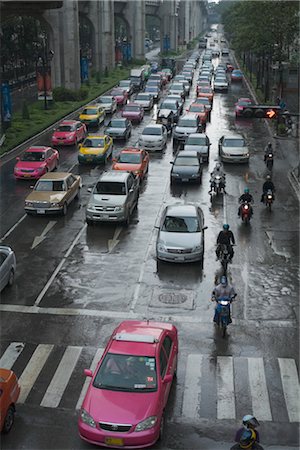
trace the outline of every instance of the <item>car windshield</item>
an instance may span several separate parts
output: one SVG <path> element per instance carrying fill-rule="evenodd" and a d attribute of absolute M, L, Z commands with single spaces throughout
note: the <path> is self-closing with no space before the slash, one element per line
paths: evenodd
<path fill-rule="evenodd" d="M 58 132 L 66 132 L 75 131 L 75 127 L 70 125 L 63 125 L 59 126 L 56 130 Z"/>
<path fill-rule="evenodd" d="M 197 122 L 196 119 L 192 118 L 187 119 L 183 118 L 181 118 L 178 123 L 178 126 L 183 127 L 195 127 L 197 126 Z"/>
<path fill-rule="evenodd" d="M 37 191 L 49 191 L 47 192 L 54 191 L 65 191 L 64 184 L 63 180 L 57 180 L 53 181 L 49 180 L 38 180 L 40 181 L 36 184 L 35 189 Z"/>
<path fill-rule="evenodd" d="M 150 100 L 150 96 L 146 94 L 138 94 L 137 98 L 135 99 L 138 100 L 143 100 L 148 101 Z"/>
<path fill-rule="evenodd" d="M 238 138 L 236 139 L 224 139 L 223 144 L 224 147 L 241 147 L 245 146 L 245 143 L 243 139 L 238 139 Z"/>
<path fill-rule="evenodd" d="M 121 128 L 126 128 L 126 124 L 125 121 L 121 120 L 112 120 L 110 123 L 110 127 Z"/>
<path fill-rule="evenodd" d="M 160 107 L 160 109 L 165 109 L 174 110 L 178 109 L 176 107 L 176 104 L 173 103 L 163 102 Z"/>
<path fill-rule="evenodd" d="M 126 193 L 126 187 L 125 183 L 121 182 L 107 182 L 101 181 L 96 184 L 96 186 L 95 193 L 99 194 L 116 195 L 125 195 Z"/>
<path fill-rule="evenodd" d="M 163 134 L 161 132 L 161 128 L 148 127 L 143 130 L 142 135 L 159 135 Z"/>
<path fill-rule="evenodd" d="M 181 156 L 177 157 L 174 163 L 175 166 L 199 166 L 199 161 L 197 157 L 195 156 Z"/>
<path fill-rule="evenodd" d="M 99 100 L 100 103 L 105 103 L 103 104 L 112 103 L 112 97 L 100 97 Z"/>
<path fill-rule="evenodd" d="M 166 216 L 162 227 L 162 231 L 172 232 L 177 233 L 193 233 L 200 232 L 200 225 L 198 220 L 197 217 L 182 217 Z"/>
<path fill-rule="evenodd" d="M 201 92 L 204 93 L 210 94 L 211 93 L 211 89 L 207 88 L 201 88 Z"/>
<path fill-rule="evenodd" d="M 203 104 L 211 106 L 209 105 L 211 105 L 209 99 L 204 97 L 200 98 L 202 99 L 197 99 L 197 103 L 199 104 Z"/>
<path fill-rule="evenodd" d="M 112 90 L 111 92 L 112 96 L 123 96 L 123 92 L 120 90 Z"/>
<path fill-rule="evenodd" d="M 158 88 L 154 86 L 147 86 L 145 89 L 146 92 L 154 92 L 154 93 L 158 92 Z"/>
<path fill-rule="evenodd" d="M 97 139 L 99 138 L 88 139 L 88 138 L 84 141 L 83 146 L 84 147 L 89 147 L 87 148 L 98 147 L 104 147 L 104 139 L 102 138 Z"/>
<path fill-rule="evenodd" d="M 190 110 L 188 111 L 193 112 L 205 112 L 205 108 L 204 105 L 198 104 L 196 105 L 191 105 L 190 108 Z"/>
<path fill-rule="evenodd" d="M 152 392 L 157 390 L 156 362 L 154 357 L 144 356 L 134 356 L 121 354 L 107 353 L 94 379 L 93 384 L 95 388 L 129 392 Z"/>
<path fill-rule="evenodd" d="M 121 80 L 119 83 L 120 86 L 123 87 L 129 87 L 131 83 L 129 79 L 128 81 L 126 80 Z"/>
<path fill-rule="evenodd" d="M 137 106 L 132 105 L 131 107 L 131 105 L 127 105 L 126 107 L 125 105 L 124 111 L 137 112 L 141 111 L 139 110 L 141 109 Z"/>
<path fill-rule="evenodd" d="M 21 157 L 21 161 L 44 161 L 45 159 L 45 153 L 43 152 L 25 152 Z"/>
<path fill-rule="evenodd" d="M 137 164 L 141 163 L 141 154 L 139 153 L 120 153 L 118 160 L 119 163 L 126 163 Z"/>
<path fill-rule="evenodd" d="M 94 115 L 98 113 L 98 110 L 96 109 L 84 109 L 82 113 L 82 114 L 87 115 Z"/>
<path fill-rule="evenodd" d="M 175 86 L 173 86 L 169 89 L 171 90 L 176 91 L 182 91 L 183 89 L 183 87 L 179 85 Z"/>
<path fill-rule="evenodd" d="M 192 137 L 190 136 L 187 141 L 187 145 L 198 145 L 205 146 L 207 145 L 205 137 Z"/>

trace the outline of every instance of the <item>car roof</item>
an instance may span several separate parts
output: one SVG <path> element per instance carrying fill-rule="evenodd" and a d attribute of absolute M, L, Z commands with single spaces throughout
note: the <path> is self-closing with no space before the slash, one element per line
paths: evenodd
<path fill-rule="evenodd" d="M 116 171 L 112 170 L 110 171 L 104 172 L 102 173 L 97 181 L 97 182 L 101 181 L 110 182 L 110 181 L 115 182 L 125 182 L 128 177 L 131 173 L 132 172 L 120 171 Z"/>
<path fill-rule="evenodd" d="M 74 120 L 64 120 L 58 124 L 61 125 L 75 125 L 73 124 L 81 123 L 80 121 Z"/>
<path fill-rule="evenodd" d="M 63 180 L 67 178 L 67 177 L 72 174 L 69 172 L 50 172 L 45 174 L 38 180 Z M 74 175 L 76 177 L 78 176 L 73 174 L 71 175 Z"/>
<path fill-rule="evenodd" d="M 144 130 L 148 128 L 156 128 L 160 129 L 164 126 L 161 124 L 150 124 L 146 126 L 145 125 Z"/>
<path fill-rule="evenodd" d="M 180 215 L 191 216 L 191 217 L 196 215 L 196 210 L 197 206 L 192 204 L 175 204 L 173 205 L 169 205 L 165 208 L 165 212 L 169 215 L 174 216 Z"/>
<path fill-rule="evenodd" d="M 244 136 L 241 134 L 235 133 L 232 133 L 224 135 L 224 139 L 244 139 Z"/>
<path fill-rule="evenodd" d="M 188 138 L 193 137 L 205 137 L 206 139 L 207 135 L 204 133 L 192 133 L 188 135 Z"/>
<path fill-rule="evenodd" d="M 26 152 L 28 151 L 33 152 L 42 152 L 47 150 L 52 147 L 44 146 L 31 146 L 24 151 Z"/>
<path fill-rule="evenodd" d="M 198 119 L 198 115 L 194 113 L 188 113 L 186 114 L 182 116 L 181 116 L 179 120 L 188 118 L 189 119 L 196 119 L 196 120 Z"/>
<path fill-rule="evenodd" d="M 199 155 L 198 152 L 195 150 L 182 150 L 184 151 L 179 151 L 177 154 L 175 159 L 177 159 L 179 157 L 197 157 L 198 159 Z"/>

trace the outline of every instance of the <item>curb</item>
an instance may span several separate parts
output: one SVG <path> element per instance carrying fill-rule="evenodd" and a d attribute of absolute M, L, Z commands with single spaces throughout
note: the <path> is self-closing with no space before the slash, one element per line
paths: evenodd
<path fill-rule="evenodd" d="M 294 172 L 295 168 L 288 173 L 288 179 L 293 190 L 295 194 L 298 199 L 299 203 L 300 201 L 300 195 L 299 184 L 300 184 L 298 179 Z"/>

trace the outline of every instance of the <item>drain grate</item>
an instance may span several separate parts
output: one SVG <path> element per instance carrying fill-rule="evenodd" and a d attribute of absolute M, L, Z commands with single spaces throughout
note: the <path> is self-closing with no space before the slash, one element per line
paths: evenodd
<path fill-rule="evenodd" d="M 159 294 L 158 299 L 161 303 L 168 304 L 176 305 L 180 304 L 185 303 L 188 299 L 187 295 L 180 293 L 176 293 L 172 292 L 170 293 L 163 293 Z"/>

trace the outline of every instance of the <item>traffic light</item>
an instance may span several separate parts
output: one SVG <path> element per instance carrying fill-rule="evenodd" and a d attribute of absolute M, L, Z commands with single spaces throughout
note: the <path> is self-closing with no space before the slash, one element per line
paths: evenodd
<path fill-rule="evenodd" d="M 242 116 L 246 118 L 261 118 L 272 119 L 277 118 L 281 110 L 282 109 L 278 106 L 260 105 L 251 105 L 247 106 L 243 109 Z"/>

